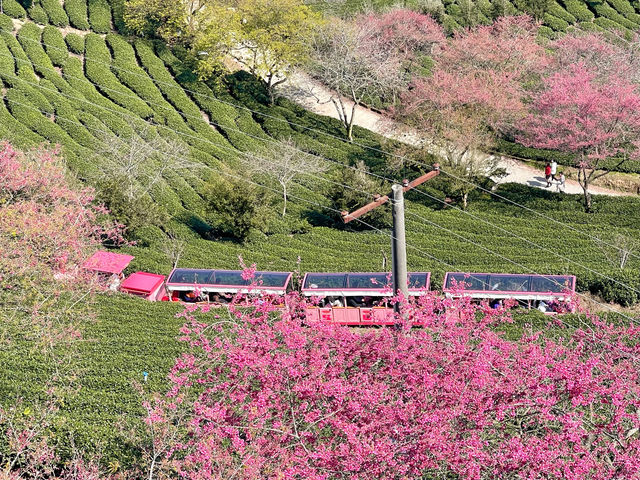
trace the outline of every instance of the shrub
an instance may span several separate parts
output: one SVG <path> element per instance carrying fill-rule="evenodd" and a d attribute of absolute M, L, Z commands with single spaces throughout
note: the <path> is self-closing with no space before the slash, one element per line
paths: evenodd
<path fill-rule="evenodd" d="M 90 26 L 87 17 L 87 4 L 86 0 L 65 0 L 64 5 L 66 11 L 70 22 L 73 27 L 83 30 L 89 30 Z"/>
<path fill-rule="evenodd" d="M 5 14 L 13 18 L 24 18 L 26 15 L 26 11 L 18 1 L 14 0 L 3 0 L 3 9 Z"/>
<path fill-rule="evenodd" d="M 207 219 L 217 234 L 242 241 L 246 241 L 253 232 L 266 232 L 273 213 L 268 196 L 263 189 L 256 186 L 228 176 L 219 175 L 212 178 L 209 183 L 205 195 L 211 215 Z"/>
<path fill-rule="evenodd" d="M 152 118 L 155 113 L 152 109 L 129 89 L 121 84 L 109 67 L 111 60 L 111 56 L 108 48 L 104 40 L 98 35 L 91 33 L 85 39 L 85 68 L 87 78 L 94 83 L 103 91 L 106 96 L 124 108 L 143 118 Z"/>
<path fill-rule="evenodd" d="M 563 32 L 569 27 L 568 23 L 564 20 L 548 13 L 544 13 L 544 23 L 554 31 Z"/>
<path fill-rule="evenodd" d="M 88 0 L 88 8 L 89 22 L 94 33 L 98 33 L 107 34 L 111 29 L 111 9 L 107 1 L 108 0 Z"/>
<path fill-rule="evenodd" d="M 598 25 L 592 22 L 580 22 L 578 25 L 580 29 L 590 32 L 603 32 L 606 30 L 604 29 Z"/>
<path fill-rule="evenodd" d="M 4 14 L 0 14 L 0 29 L 7 32 L 12 32 L 14 28 L 13 22 L 11 18 L 8 16 Z"/>
<path fill-rule="evenodd" d="M 570 24 L 576 23 L 577 21 L 576 17 L 563 8 L 561 5 L 554 1 L 550 6 L 548 10 L 549 13 L 563 20 L 564 20 Z"/>
<path fill-rule="evenodd" d="M 625 307 L 629 307 L 635 305 L 640 299 L 640 297 L 636 290 L 640 290 L 640 281 L 637 271 L 626 269 L 627 270 L 616 272 L 611 276 L 620 283 L 604 279 L 600 280 L 599 285 L 599 292 L 605 301 L 619 304 Z"/>
<path fill-rule="evenodd" d="M 550 28 L 546 26 L 543 25 L 539 27 L 538 31 L 538 35 L 549 39 L 553 39 L 557 37 L 557 34 Z"/>
<path fill-rule="evenodd" d="M 629 15 L 633 15 L 637 13 L 634 8 L 628 0 L 607 0 L 608 2 L 617 12 L 626 17 Z"/>
<path fill-rule="evenodd" d="M 569 14 L 573 15 L 578 21 L 583 22 L 588 22 L 593 21 L 594 15 L 585 4 L 579 0 L 564 0 L 565 7 Z"/>
<path fill-rule="evenodd" d="M 42 40 L 46 52 L 55 66 L 63 66 L 67 59 L 68 58 L 67 47 L 63 36 L 59 29 L 51 26 L 46 26 L 42 33 Z"/>
<path fill-rule="evenodd" d="M 56 26 L 60 27 L 64 27 L 69 25 L 69 19 L 67 15 L 61 5 L 60 0 L 40 0 L 42 5 L 48 16 L 50 23 Z"/>
<path fill-rule="evenodd" d="M 49 21 L 47 14 L 40 4 L 36 4 L 34 3 L 28 10 L 29 17 L 35 22 L 42 25 L 46 25 Z"/>
<path fill-rule="evenodd" d="M 162 227 L 168 222 L 169 218 L 167 211 L 163 209 L 146 194 L 139 197 L 133 200 L 125 193 L 122 187 L 128 183 L 128 179 L 121 179 L 116 176 L 110 176 L 99 180 L 97 187 L 97 198 L 108 207 L 116 219 L 122 224 L 127 225 L 127 229 L 132 232 L 144 226 L 151 226 Z"/>
<path fill-rule="evenodd" d="M 84 37 L 81 36 L 75 33 L 68 33 L 65 38 L 66 45 L 67 45 L 70 52 L 80 55 L 84 54 L 85 44 Z"/>
<path fill-rule="evenodd" d="M 599 26 L 606 30 L 611 31 L 616 31 L 625 35 L 633 35 L 633 32 L 626 28 L 622 25 L 603 16 L 599 16 L 594 19 L 594 23 Z"/>
<path fill-rule="evenodd" d="M 597 14 L 618 24 L 624 27 L 633 31 L 637 29 L 638 25 L 628 20 L 617 12 L 606 3 L 593 5 Z"/>

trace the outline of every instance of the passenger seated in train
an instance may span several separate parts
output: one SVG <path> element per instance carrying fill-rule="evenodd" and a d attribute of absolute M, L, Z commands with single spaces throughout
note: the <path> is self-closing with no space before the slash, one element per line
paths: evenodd
<path fill-rule="evenodd" d="M 503 300 L 501 299 L 493 299 L 490 303 L 490 308 L 494 309 L 498 309 L 502 307 L 503 305 Z"/>
<path fill-rule="evenodd" d="M 342 301 L 338 298 L 336 297 L 330 296 L 325 298 L 323 301 L 323 307 L 342 307 L 344 306 Z"/>
<path fill-rule="evenodd" d="M 209 301 L 213 303 L 223 304 L 227 304 L 231 302 L 233 298 L 229 295 L 224 293 L 216 292 L 212 292 L 210 293 L 209 294 Z"/>
<path fill-rule="evenodd" d="M 183 301 L 189 303 L 196 303 L 202 301 L 202 298 L 194 291 L 186 291 L 181 293 L 179 298 Z"/>

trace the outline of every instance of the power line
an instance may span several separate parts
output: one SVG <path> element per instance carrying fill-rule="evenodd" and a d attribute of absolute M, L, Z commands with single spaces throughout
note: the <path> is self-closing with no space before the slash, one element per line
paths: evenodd
<path fill-rule="evenodd" d="M 277 190 L 228 172 L 220 171 L 219 173 L 256 186 L 268 190 L 281 193 Z M 336 213 L 342 213 L 337 210 L 299 196 L 293 195 L 291 197 L 324 209 L 332 211 Z M 453 267 L 452 265 L 412 245 L 407 246 L 448 267 Z M 380 229 L 360 219 L 355 219 L 360 223 L 386 236 L 393 237 Z M 619 312 L 615 312 L 611 306 L 595 301 L 599 304 L 619 315 L 624 317 L 635 323 L 633 318 Z M 601 343 L 615 349 L 621 350 L 625 355 L 629 355 L 628 352 L 624 352 L 619 348 L 604 341 L 600 340 Z M 36 108 L 36 107 L 18 102 L 13 102 L 28 108 L 42 112 L 42 110 Z M 578 317 L 579 321 L 593 334 L 593 330 L 588 324 Z M 61 118 L 61 120 L 78 125 L 82 125 L 81 123 Z M 425 219 L 428 222 L 444 230 L 449 230 Z M 495 252 L 482 246 L 486 250 L 495 255 L 500 255 Z M 557 318 L 556 320 L 567 328 L 569 326 Z M 585 297 L 584 295 L 578 294 L 579 295 Z"/>
<path fill-rule="evenodd" d="M 537 248 L 551 253 L 581 268 L 624 287 L 639 294 L 640 290 L 634 288 L 608 276 L 598 271 L 585 266 L 573 260 L 554 251 L 541 246 L 512 232 L 496 226 L 492 222 L 483 221 L 515 237 L 520 239 Z M 84 102 L 91 105 L 116 113 L 122 114 L 122 112 L 99 105 L 84 98 L 78 98 L 43 86 L 37 83 L 30 82 L 14 75 L 8 75 L 42 90 L 46 90 L 56 94 Z M 219 148 L 225 149 L 236 154 L 241 154 L 241 152 L 199 137 L 182 132 L 163 125 L 156 125 L 156 128 L 162 129 L 206 143 Z M 345 167 L 357 170 L 354 166 L 347 166 L 337 161 L 309 153 L 296 148 L 295 149 L 308 156 L 337 164 L 344 168 Z M 276 144 L 280 142 L 270 138 L 264 138 L 253 135 L 231 127 L 229 129 L 257 140 Z M 95 84 L 88 79 L 85 80 L 101 89 L 117 92 L 132 98 L 141 98 L 136 95 L 132 95 L 117 91 L 108 87 L 103 87 Z M 393 181 L 395 180 L 369 172 L 366 174 L 388 181 Z M 420 190 L 415 191 L 430 198 L 442 202 L 442 201 Z M 147 122 L 139 117 L 127 113 L 126 115 L 138 121 L 142 121 Z M 227 128 L 211 121 L 210 123 L 221 128 Z M 10 57 L 18 61 L 26 61 L 13 56 Z M 44 65 L 35 64 L 43 69 Z M 52 71 L 50 68 L 44 68 L 47 70 Z M 445 171 L 444 174 L 452 175 Z M 58 75 L 57 71 L 53 70 Z M 464 213 L 471 215 L 467 212 Z"/>
<path fill-rule="evenodd" d="M 166 82 L 162 82 L 155 79 L 150 75 L 141 75 L 133 71 L 116 66 L 109 62 L 104 62 L 90 58 L 89 61 L 109 66 L 110 69 L 120 70 L 141 78 L 149 79 L 157 85 L 166 85 L 192 94 L 200 97 L 205 98 L 259 115 L 271 119 L 299 127 L 305 130 L 312 131 L 343 142 L 347 142 L 344 138 L 313 128 L 281 118 L 276 116 L 250 109 L 245 106 L 221 100 L 217 98 L 187 89 L 176 83 L 176 85 Z M 621 248 L 606 242 L 595 236 L 557 220 L 544 214 L 498 194 L 466 179 L 454 175 L 446 171 L 441 169 L 442 173 L 473 186 L 487 193 L 516 206 L 564 227 L 617 250 L 622 252 Z M 417 165 L 427 166 L 424 163 L 390 152 L 374 147 L 356 142 L 350 143 L 372 151 L 395 157 L 402 160 L 408 160 Z M 30 41 L 37 44 L 42 47 L 42 42 L 27 38 L 21 38 L 20 40 Z M 51 48 L 68 53 L 68 50 L 53 46 L 47 46 L 47 48 Z M 180 111 L 176 107 L 176 112 L 185 117 L 190 117 Z M 629 256 L 640 259 L 640 256 L 629 252 Z M 11 34 L 13 33 L 0 28 L 0 31 Z M 21 60 L 16 57 L 12 57 L 17 60 Z M 134 98 L 140 98 L 136 94 Z M 86 80 L 93 84 L 89 79 Z M 100 88 L 106 87 L 98 86 Z"/>

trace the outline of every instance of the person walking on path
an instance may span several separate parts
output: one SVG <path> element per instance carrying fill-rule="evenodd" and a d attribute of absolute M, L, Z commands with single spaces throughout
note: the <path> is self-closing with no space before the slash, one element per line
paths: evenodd
<path fill-rule="evenodd" d="M 545 175 L 546 183 L 547 181 L 546 187 L 550 187 L 551 185 L 551 167 L 548 161 L 545 167 Z"/>
<path fill-rule="evenodd" d="M 551 169 L 551 176 L 552 180 L 556 181 L 559 179 L 557 178 L 556 178 L 558 163 L 554 160 L 553 159 L 550 165 Z"/>
<path fill-rule="evenodd" d="M 564 173 L 561 172 L 558 180 L 557 189 L 558 192 L 563 193 L 565 192 L 566 184 L 565 186 L 566 181 L 566 177 L 565 177 Z"/>

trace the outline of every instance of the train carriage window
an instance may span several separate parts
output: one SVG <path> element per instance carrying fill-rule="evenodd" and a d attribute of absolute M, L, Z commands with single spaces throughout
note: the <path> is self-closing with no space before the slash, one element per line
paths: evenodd
<path fill-rule="evenodd" d="M 256 272 L 255 279 L 257 283 L 265 287 L 284 287 L 287 280 L 289 276 L 289 273 L 265 272 Z"/>
<path fill-rule="evenodd" d="M 391 278 L 387 279 L 387 274 L 373 273 L 367 273 L 363 274 L 348 274 L 348 288 L 355 289 L 355 288 L 370 289 L 383 289 L 389 285 Z"/>
<path fill-rule="evenodd" d="M 495 274 L 490 276 L 489 281 L 489 290 L 494 291 L 519 292 L 525 292 L 529 291 L 529 284 L 530 276 L 526 275 L 505 275 Z"/>
<path fill-rule="evenodd" d="M 249 285 L 250 281 L 242 278 L 242 271 L 233 271 L 215 270 L 215 276 L 211 283 L 214 285 L 227 285 L 240 286 Z"/>
<path fill-rule="evenodd" d="M 454 288 L 454 284 L 459 288 L 466 290 L 486 290 L 488 285 L 488 279 L 489 275 L 485 274 L 448 273 L 446 288 L 450 289 Z"/>
<path fill-rule="evenodd" d="M 409 288 L 414 289 L 418 289 L 425 288 L 427 284 L 427 273 L 408 273 L 408 280 Z"/>
<path fill-rule="evenodd" d="M 561 293 L 567 290 L 572 290 L 572 278 L 564 276 L 531 276 L 531 291 L 536 292 L 546 292 Z"/>
<path fill-rule="evenodd" d="M 308 289 L 338 289 L 345 288 L 346 284 L 347 275 L 343 273 L 328 273 L 324 274 L 318 273 L 312 273 L 306 275 L 306 280 L 303 288 Z"/>
<path fill-rule="evenodd" d="M 190 269 L 176 269 L 169 278 L 168 283 L 183 284 L 210 284 L 214 273 L 212 270 Z"/>

